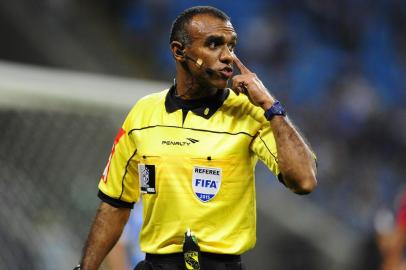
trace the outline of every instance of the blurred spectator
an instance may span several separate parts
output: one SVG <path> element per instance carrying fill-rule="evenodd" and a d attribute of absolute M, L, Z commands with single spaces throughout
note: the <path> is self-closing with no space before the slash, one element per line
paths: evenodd
<path fill-rule="evenodd" d="M 394 219 L 390 211 L 384 210 L 379 211 L 375 220 L 375 224 L 377 233 L 377 241 L 381 254 L 382 259 L 381 270 L 406 270 L 406 259 L 404 255 L 406 248 L 406 189 L 401 195 L 400 200 L 400 204 Z"/>

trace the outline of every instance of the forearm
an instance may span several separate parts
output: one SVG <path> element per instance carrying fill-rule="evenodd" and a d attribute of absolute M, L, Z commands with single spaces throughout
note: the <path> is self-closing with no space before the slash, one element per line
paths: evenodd
<path fill-rule="evenodd" d="M 100 205 L 95 218 L 91 227 L 90 232 L 83 251 L 83 256 L 81 261 L 82 269 L 85 270 L 97 270 L 105 257 L 115 244 L 119 238 L 126 223 L 129 217 L 130 209 L 124 208 L 116 208 L 104 202 L 100 204 Z"/>
<path fill-rule="evenodd" d="M 300 194 L 306 194 L 311 192 L 317 184 L 316 175 L 316 167 L 315 158 L 309 147 L 290 121 L 287 117 L 276 116 L 269 120 L 275 137 L 278 155 L 278 165 L 285 185 L 294 192 Z"/>
<path fill-rule="evenodd" d="M 269 120 L 275 137 L 278 154 L 278 165 L 286 186 L 296 193 L 303 194 L 311 192 L 315 187 L 317 183 L 315 175 L 316 171 L 315 161 L 312 152 L 303 139 L 290 122 L 287 117 L 275 115 Z M 234 62 L 242 73 L 233 77 L 232 86 L 233 91 L 238 95 L 240 93 L 246 94 L 252 104 L 260 107 L 266 111 L 274 105 L 276 100 L 268 91 L 259 78 L 253 73 L 234 55 Z"/>

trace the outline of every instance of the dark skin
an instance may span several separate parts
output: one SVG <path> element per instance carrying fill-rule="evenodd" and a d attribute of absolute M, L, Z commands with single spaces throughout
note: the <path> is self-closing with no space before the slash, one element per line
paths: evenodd
<path fill-rule="evenodd" d="M 83 255 L 81 263 L 82 269 L 89 270 L 95 270 L 99 268 L 103 260 L 116 243 L 121 235 L 124 227 L 128 220 L 130 213 L 130 208 L 116 208 L 106 203 L 102 202 L 99 207 L 94 220 L 87 240 L 83 251 Z"/>
<path fill-rule="evenodd" d="M 193 17 L 187 28 L 191 38 L 191 44 L 183 44 L 177 41 L 171 42 L 171 50 L 176 61 L 176 69 L 177 95 L 184 99 L 196 99 L 214 95 L 218 89 L 225 89 L 230 79 L 232 81 L 232 90 L 237 94 L 246 94 L 251 103 L 266 110 L 272 106 L 275 100 L 258 77 L 247 68 L 237 57 L 234 53 L 234 48 L 236 44 L 237 36 L 231 23 L 207 14 L 201 14 Z M 312 191 L 317 185 L 315 160 L 311 151 L 301 136 L 296 130 L 287 117 L 276 116 L 270 121 L 274 134 L 278 152 L 278 164 L 286 186 L 294 192 L 300 194 L 306 194 Z M 130 210 L 123 208 L 115 208 L 105 203 L 101 203 L 87 240 L 82 261 L 82 269 L 89 270 L 94 270 L 98 268 L 105 257 L 112 248 L 119 238 L 128 218 Z M 233 66 L 236 66 L 241 73 L 232 77 Z M 188 56 L 194 60 L 189 60 Z"/>
<path fill-rule="evenodd" d="M 177 41 L 171 43 L 172 52 L 176 60 L 177 74 L 176 73 L 177 93 L 182 99 L 195 99 L 214 95 L 218 89 L 224 89 L 231 78 L 232 82 L 232 90 L 238 95 L 242 93 L 248 96 L 251 103 L 266 110 L 273 105 L 275 99 L 269 92 L 260 79 L 243 64 L 234 52 L 237 36 L 231 22 L 222 20 L 207 14 L 195 15 L 187 28 L 191 38 L 191 43 L 185 46 Z M 309 147 L 287 117 L 275 116 L 270 122 L 274 133 L 278 152 L 278 163 L 285 185 L 294 192 L 298 194 L 308 194 L 317 186 L 316 173 L 316 165 L 314 157 Z M 223 71 L 231 69 L 234 65 L 241 73 L 232 77 L 229 73 Z M 201 59 L 204 65 L 199 65 L 185 56 L 189 56 L 195 60 Z M 208 68 L 213 71 L 209 73 L 204 69 Z"/>
<path fill-rule="evenodd" d="M 234 58 L 232 53 L 235 46 L 237 37 L 231 23 L 222 21 L 209 15 L 204 14 L 202 15 L 196 15 L 192 20 L 187 27 L 192 43 L 185 46 L 180 42 L 174 40 L 171 44 L 171 49 L 176 61 L 176 70 L 177 94 L 184 99 L 195 99 L 213 95 L 216 93 L 217 89 L 224 89 L 227 85 L 228 79 L 220 71 L 227 69 L 232 71 Z M 187 55 L 194 59 L 201 59 L 204 66 L 200 66 L 185 56 Z M 209 68 L 215 72 L 209 75 L 204 68 Z M 212 21 L 216 23 L 211 25 Z"/>

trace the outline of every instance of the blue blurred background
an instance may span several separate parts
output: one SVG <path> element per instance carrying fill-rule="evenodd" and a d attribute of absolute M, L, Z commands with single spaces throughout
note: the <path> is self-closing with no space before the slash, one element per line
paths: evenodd
<path fill-rule="evenodd" d="M 379 259 L 374 240 L 376 235 L 377 214 L 379 209 L 395 210 L 397 196 L 405 184 L 406 172 L 406 18 L 406 2 L 399 0 L 302 0 L 201 1 L 171 0 L 42 0 L 34 1 L 15 0 L 0 2 L 0 58 L 3 63 L 13 62 L 119 78 L 153 80 L 170 86 L 176 70 L 169 49 L 169 34 L 171 23 L 180 11 L 194 5 L 213 5 L 229 15 L 238 34 L 237 53 L 246 66 L 256 73 L 270 90 L 286 107 L 290 116 L 315 150 L 319 163 L 319 186 L 315 192 L 299 199 L 296 210 L 284 210 L 285 202 L 297 200 L 281 187 L 277 181 L 269 178 L 263 167 L 258 168 L 260 190 L 279 190 L 280 204 L 264 205 L 265 200 L 259 202 L 259 218 L 258 247 L 247 256 L 248 263 L 257 267 L 251 269 L 327 269 L 321 262 L 324 252 L 313 249 L 324 240 L 308 231 L 294 230 L 301 224 L 289 226 L 282 221 L 277 224 L 265 212 L 277 206 L 288 220 L 302 211 L 299 205 L 308 205 L 313 209 L 294 222 L 310 223 L 316 232 L 334 223 L 340 236 L 346 232 L 357 239 L 352 256 L 336 260 L 343 265 L 350 260 L 348 268 L 332 267 L 328 269 L 378 269 Z M 79 123 L 77 129 L 71 126 L 71 137 L 93 144 L 90 138 L 83 137 L 83 126 L 92 121 L 106 130 L 98 145 L 105 148 L 92 149 L 97 159 L 86 164 L 94 170 L 87 174 L 93 179 L 74 180 L 75 185 L 83 185 L 89 194 L 79 208 L 70 198 L 63 202 L 58 199 L 54 202 L 70 209 L 63 219 L 66 227 L 77 232 L 80 248 L 97 203 L 96 186 L 119 122 L 107 125 L 104 117 L 84 118 L 73 113 L 66 113 L 56 120 L 50 120 L 55 113 L 19 112 L 14 109 L 3 109 L 0 118 L 1 137 L 0 148 L 5 168 L 1 172 L 3 193 L 7 193 L 15 175 L 9 168 L 25 166 L 29 179 L 37 179 L 38 185 L 31 183 L 37 190 L 51 189 L 48 193 L 56 193 L 59 187 L 63 198 L 63 186 L 53 187 L 41 183 L 46 178 L 49 184 L 61 178 L 62 168 L 56 169 L 56 176 L 44 176 L 45 167 L 36 167 L 38 172 L 33 172 L 33 163 L 27 156 L 30 150 L 39 153 L 29 142 L 20 156 L 22 138 L 16 139 L 14 134 L 33 131 L 32 125 L 43 123 L 47 119 L 57 126 Z M 35 262 L 37 257 L 48 253 L 17 247 L 26 245 L 23 240 L 18 240 L 13 255 L 1 255 L 4 265 L 21 257 L 33 256 L 30 269 L 37 269 L 34 265 L 41 265 L 42 269 L 59 269 L 59 266 Z M 83 158 L 84 150 L 64 149 L 66 157 L 60 159 L 64 163 L 73 155 Z M 8 240 L 10 223 L 3 222 L 0 238 Z M 45 200 L 33 211 L 45 212 L 49 201 Z M 3 211 L 4 218 L 14 216 L 17 211 Z M 51 167 L 49 149 L 43 163 Z M 98 128 L 89 128 L 88 132 L 101 136 Z M 83 163 L 74 159 L 72 167 L 81 168 Z M 273 254 L 267 267 L 265 262 L 267 254 Z M 334 228 L 329 227 L 328 235 L 334 233 Z M 35 136 L 30 133 L 30 139 L 35 141 Z M 72 175 L 67 182 L 72 184 Z M 13 196 L 10 200 L 20 201 Z M 52 133 L 46 135 L 48 141 Z M 337 243 L 328 243 L 330 247 Z"/>

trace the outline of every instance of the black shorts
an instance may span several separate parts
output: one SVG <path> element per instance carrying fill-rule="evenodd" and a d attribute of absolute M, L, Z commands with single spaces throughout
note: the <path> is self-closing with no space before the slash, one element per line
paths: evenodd
<path fill-rule="evenodd" d="M 149 254 L 147 252 L 145 260 L 139 263 L 133 270 L 185 270 L 185 264 L 182 253 L 168 254 L 163 255 Z M 200 261 L 201 270 L 246 270 L 242 263 L 240 255 L 233 255 L 219 254 L 201 252 Z"/>

